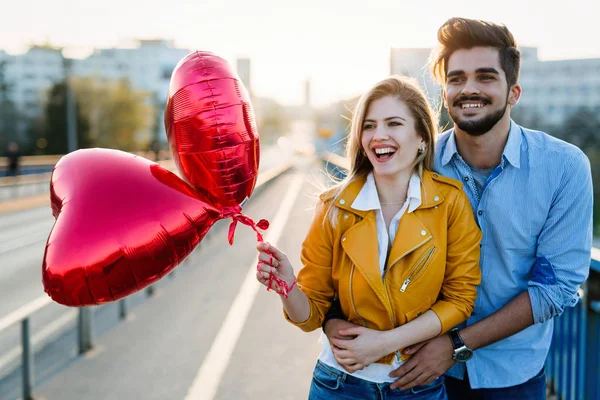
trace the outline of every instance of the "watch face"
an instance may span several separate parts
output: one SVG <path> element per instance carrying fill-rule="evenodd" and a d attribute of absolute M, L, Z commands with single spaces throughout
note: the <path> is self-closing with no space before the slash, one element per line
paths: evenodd
<path fill-rule="evenodd" d="M 472 352 L 469 348 L 464 348 L 459 350 L 453 355 L 455 360 L 460 362 L 464 362 L 468 360 L 472 357 Z"/>

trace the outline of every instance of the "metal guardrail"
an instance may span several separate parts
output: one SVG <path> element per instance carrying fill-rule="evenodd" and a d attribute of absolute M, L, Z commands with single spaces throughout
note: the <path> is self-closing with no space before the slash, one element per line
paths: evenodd
<path fill-rule="evenodd" d="M 51 176 L 51 172 L 46 172 L 18 175 L 16 177 L 8 176 L 4 176 L 0 171 L 0 201 L 19 197 L 43 194 L 49 192 L 49 183 Z M 51 156 L 33 156 L 23 157 L 21 161 L 21 166 L 36 167 L 40 167 L 40 170 L 51 170 L 55 164 L 59 161 L 62 155 L 55 155 Z M 173 171 L 175 168 L 174 161 L 166 156 L 167 155 L 161 152 L 159 164 Z M 155 154 L 151 152 L 138 152 L 133 154 L 152 160 Z M 0 166 L 3 166 L 6 161 L 4 157 L 0 157 Z"/>
<path fill-rule="evenodd" d="M 580 300 L 574 308 L 568 307 L 561 316 L 555 319 L 553 338 L 552 344 L 546 361 L 547 377 L 552 392 L 560 400 L 595 400 L 600 399 L 600 300 L 592 300 L 592 294 L 596 299 L 600 299 L 600 293 L 591 293 L 588 289 L 593 282 L 597 288 L 600 284 L 600 250 L 593 247 L 591 256 L 590 277 L 580 291 Z"/>
<path fill-rule="evenodd" d="M 597 287 L 600 288 L 600 249 L 592 248 L 590 271 L 592 275 L 579 291 L 580 302 L 574 307 L 566 307 L 562 315 L 554 319 L 554 329 L 552 342 L 546 362 L 546 374 L 551 393 L 556 396 L 557 400 L 600 400 L 600 289 L 594 294 L 598 300 L 591 300 L 588 286 L 592 278 Z M 326 170 L 332 176 L 339 179 L 345 177 L 349 164 L 347 159 L 336 154 L 328 153 L 321 157 L 326 164 Z"/>
<path fill-rule="evenodd" d="M 33 350 L 31 341 L 30 320 L 33 314 L 40 311 L 53 302 L 47 295 L 43 295 L 7 315 L 0 320 L 0 334 L 17 323 L 21 324 L 22 371 L 22 384 L 23 400 L 34 400 L 33 391 L 35 384 Z M 94 307 L 79 307 L 78 322 L 78 347 L 80 355 L 94 348 Z M 263 189 L 267 183 L 288 170 L 294 165 L 289 160 L 258 175 L 253 195 Z M 128 314 L 127 298 L 119 299 L 119 316 L 121 320 L 126 319 Z M 145 289 L 148 296 L 152 296 L 155 292 L 152 285 Z M 206 238 L 211 237 L 210 231 L 206 234 Z M 174 278 L 174 270 L 169 277 Z"/>

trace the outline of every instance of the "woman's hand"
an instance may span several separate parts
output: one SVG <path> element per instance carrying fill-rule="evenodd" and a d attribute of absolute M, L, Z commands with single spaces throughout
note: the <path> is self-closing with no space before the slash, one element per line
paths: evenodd
<path fill-rule="evenodd" d="M 259 252 L 259 264 L 256 276 L 258 281 L 265 286 L 269 288 L 270 274 L 271 274 L 280 279 L 290 287 L 293 283 L 295 278 L 293 268 L 285 254 L 271 244 L 264 242 L 257 243 L 257 249 Z M 281 293 L 281 289 L 276 281 L 272 281 L 271 289 Z"/>
<path fill-rule="evenodd" d="M 339 335 L 347 337 L 352 335 L 355 339 L 345 340 L 334 337 L 329 338 L 334 356 L 339 364 L 347 371 L 351 373 L 362 369 L 385 356 L 391 352 L 387 347 L 386 332 L 369 329 L 361 326 L 353 327 L 339 330 Z"/>

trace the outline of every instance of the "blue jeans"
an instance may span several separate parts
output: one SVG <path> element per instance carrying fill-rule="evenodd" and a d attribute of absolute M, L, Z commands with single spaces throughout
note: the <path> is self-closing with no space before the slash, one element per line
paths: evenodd
<path fill-rule="evenodd" d="M 449 400 L 511 400 L 515 399 L 538 400 L 546 400 L 546 382 L 545 369 L 543 369 L 535 376 L 522 384 L 510 387 L 500 388 L 471 389 L 468 377 L 467 375 L 464 380 L 457 379 L 450 377 L 446 377 L 446 387 Z"/>
<path fill-rule="evenodd" d="M 309 393 L 309 400 L 334 400 L 367 399 L 379 400 L 396 399 L 443 400 L 447 400 L 443 375 L 427 385 L 417 386 L 409 390 L 403 391 L 397 389 L 393 390 L 390 389 L 390 383 L 375 383 L 354 377 L 344 372 L 340 371 L 317 360 Z"/>

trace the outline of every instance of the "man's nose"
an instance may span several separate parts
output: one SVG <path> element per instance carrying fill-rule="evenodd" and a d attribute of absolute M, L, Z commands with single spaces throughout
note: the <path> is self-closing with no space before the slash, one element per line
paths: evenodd
<path fill-rule="evenodd" d="M 472 79 L 468 79 L 465 83 L 464 87 L 462 88 L 461 93 L 463 95 L 475 95 L 480 93 L 479 89 L 475 82 Z"/>

